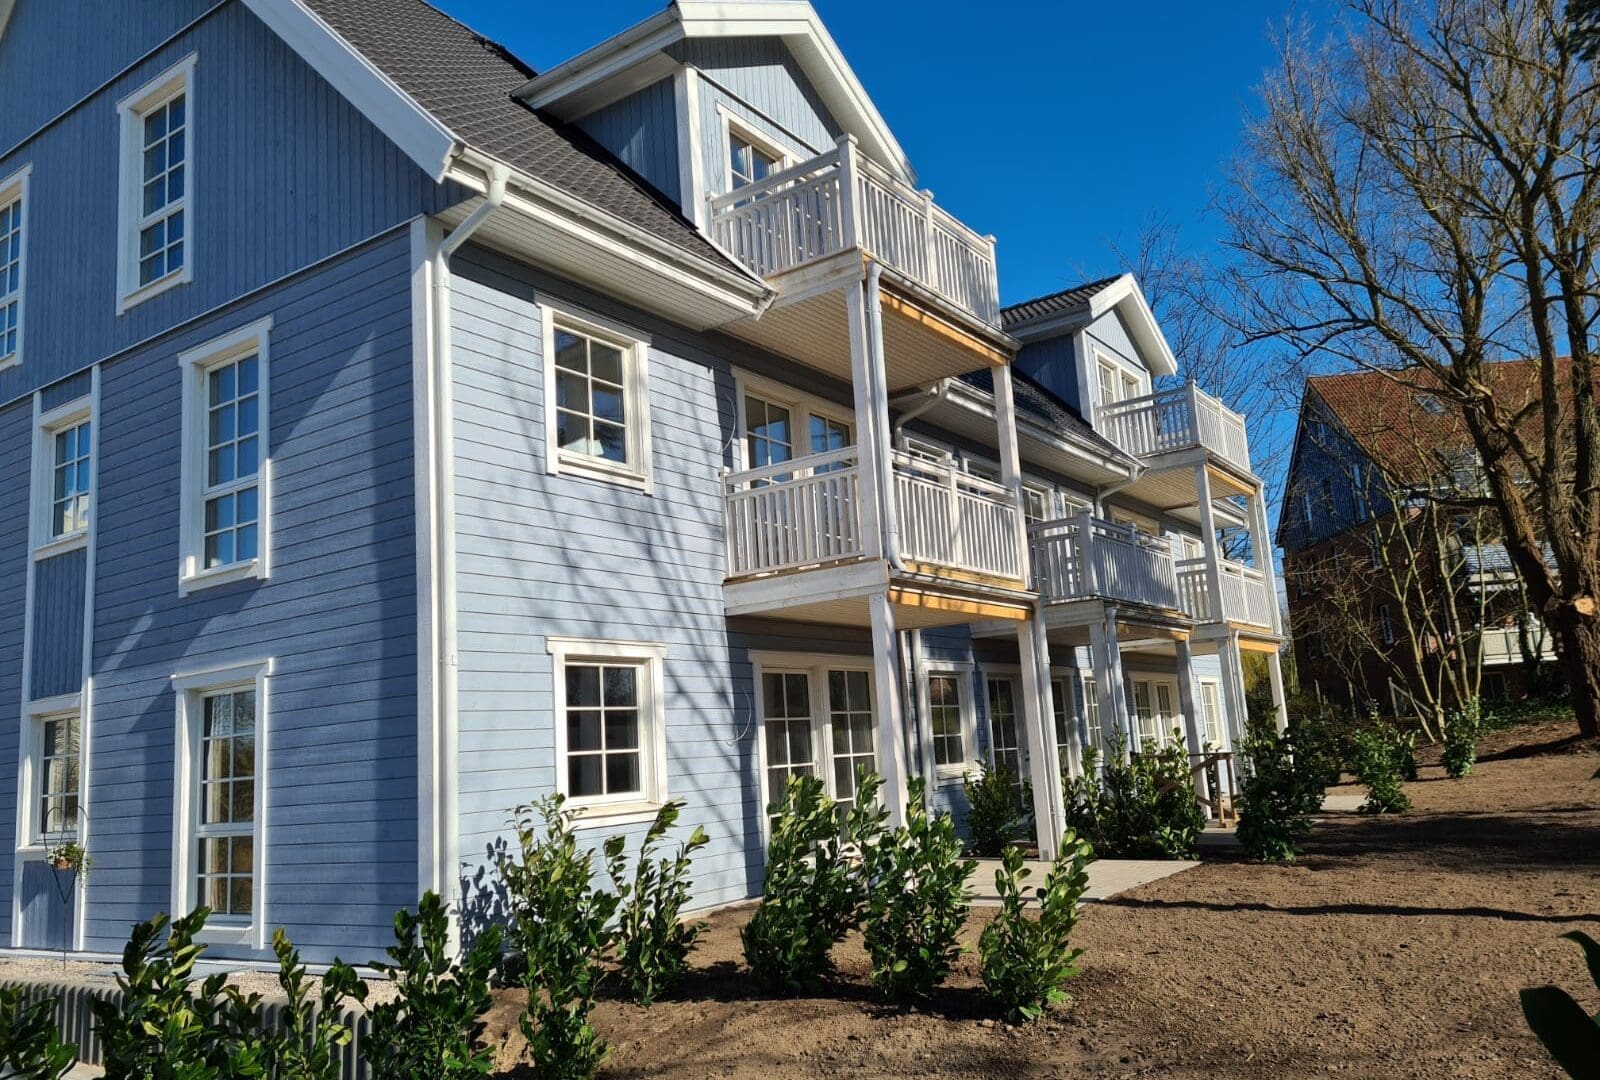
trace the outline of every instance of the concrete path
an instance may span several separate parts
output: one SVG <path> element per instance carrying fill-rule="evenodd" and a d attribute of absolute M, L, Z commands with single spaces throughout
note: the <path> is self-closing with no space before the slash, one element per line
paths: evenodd
<path fill-rule="evenodd" d="M 1325 812 L 1357 812 L 1365 801 L 1365 796 L 1357 794 L 1328 794 L 1324 798 L 1321 810 Z"/>
<path fill-rule="evenodd" d="M 1100 859 L 1088 866 L 1089 883 L 1083 899 L 1087 901 L 1104 900 L 1142 885 L 1173 875 L 1200 865 L 1193 861 Z M 972 878 L 975 906 L 998 906 L 999 898 L 995 888 L 995 872 L 1001 865 L 999 859 L 979 859 Z M 1023 881 L 1023 888 L 1029 895 L 1044 883 L 1051 867 L 1051 863 L 1029 859 L 1023 864 L 1032 874 Z"/>

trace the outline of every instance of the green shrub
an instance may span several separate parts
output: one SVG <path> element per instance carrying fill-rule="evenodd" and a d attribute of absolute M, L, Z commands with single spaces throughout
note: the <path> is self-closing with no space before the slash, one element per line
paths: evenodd
<path fill-rule="evenodd" d="M 1402 731 L 1394 725 L 1387 725 L 1387 736 L 1391 741 L 1398 765 L 1401 778 L 1408 782 L 1417 782 L 1420 774 L 1416 752 L 1417 730 Z"/>
<path fill-rule="evenodd" d="M 1366 813 L 1398 813 L 1409 809 L 1410 803 L 1401 784 L 1404 768 L 1405 745 L 1393 728 L 1381 725 L 1356 732 L 1352 739 L 1353 745 L 1352 766 L 1358 781 L 1367 788 L 1367 798 L 1360 810 Z"/>
<path fill-rule="evenodd" d="M 968 805 L 967 827 L 970 849 L 973 854 L 984 857 L 997 856 L 1007 846 L 1017 839 L 1021 826 L 1021 819 L 1017 777 L 1002 765 L 993 768 L 985 767 L 975 780 L 970 774 L 963 777 L 962 783 Z"/>
<path fill-rule="evenodd" d="M 1561 1067 L 1575 1080 L 1584 1080 L 1596 1076 L 1596 1063 L 1600 1061 L 1600 1014 L 1591 1017 L 1573 997 L 1556 986 L 1523 989 L 1520 993 L 1522 1009 L 1528 1025 Z M 1572 931 L 1562 936 L 1578 943 L 1583 950 L 1591 979 L 1600 991 L 1600 944 L 1581 931 Z"/>
<path fill-rule="evenodd" d="M 1470 774 L 1477 759 L 1478 744 L 1483 731 L 1483 720 L 1480 701 L 1471 699 L 1446 715 L 1443 725 L 1443 739 L 1442 762 L 1448 776 L 1454 779 L 1461 779 Z"/>
<path fill-rule="evenodd" d="M 1300 843 L 1311 829 L 1310 815 L 1320 808 L 1323 798 L 1323 769 L 1319 761 L 1304 762 L 1298 754 L 1292 732 L 1279 734 L 1270 726 L 1254 727 L 1243 747 L 1244 780 L 1241 795 L 1241 810 L 1236 834 L 1241 847 L 1250 857 L 1263 861 L 1293 861 Z"/>
<path fill-rule="evenodd" d="M 340 1020 L 343 1004 L 348 999 L 364 1003 L 368 988 L 352 968 L 336 959 L 320 982 L 320 990 L 313 1000 L 306 968 L 282 927 L 275 931 L 271 946 L 279 962 L 279 983 L 286 996 L 282 1030 L 271 1033 L 267 1039 L 269 1074 L 279 1080 L 340 1080 L 342 1069 L 337 1050 L 351 1043 L 353 1034 Z"/>
<path fill-rule="evenodd" d="M 746 960 L 758 984 L 769 992 L 796 994 L 813 988 L 831 968 L 830 948 L 861 923 L 867 899 L 866 880 L 858 865 L 861 853 L 874 847 L 881 838 L 886 813 L 875 804 L 882 779 L 863 771 L 858 777 L 856 796 L 841 825 L 837 805 L 828 797 L 819 778 L 810 775 L 790 777 L 772 823 L 768 848 L 768 862 L 762 901 L 741 934 Z"/>
<path fill-rule="evenodd" d="M 91 1001 L 95 1032 L 101 1041 L 105 1075 L 116 1080 L 167 1080 L 173 1078 L 247 1077 L 264 1075 L 269 1054 L 259 1026 L 259 995 L 244 996 L 219 973 L 206 978 L 196 992 L 192 984 L 193 967 L 206 947 L 194 941 L 212 911 L 202 906 L 184 918 L 170 919 L 164 912 L 135 926 L 123 955 L 122 972 L 116 979 L 123 996 L 121 1002 Z"/>
<path fill-rule="evenodd" d="M 458 962 L 452 959 L 445 906 L 436 892 L 423 895 L 415 914 L 403 909 L 394 918 L 395 945 L 387 948 L 388 963 L 374 962 L 369 966 L 393 980 L 399 995 L 371 1009 L 371 1033 L 363 1049 L 375 1080 L 413 1080 L 419 1076 L 435 1080 L 462 1080 L 487 1074 L 492 1065 L 493 1051 L 478 1044 L 482 1017 L 491 1004 L 489 982 L 501 949 L 501 929 L 493 925 L 477 936 Z"/>
<path fill-rule="evenodd" d="M 1025 914 L 1022 882 L 1028 875 L 1020 850 L 1008 848 L 996 873 L 996 888 L 1001 900 L 1000 910 L 980 936 L 981 975 L 987 997 L 1013 1022 L 1036 1019 L 1045 1009 L 1066 999 L 1063 986 L 1080 972 L 1077 963 L 1084 950 L 1071 947 L 1070 937 L 1078 919 L 1080 899 L 1087 886 L 1087 864 L 1092 856 L 1091 846 L 1068 832 L 1062 844 L 1063 857 L 1056 862 L 1036 896 L 1040 909 L 1037 919 Z"/>
<path fill-rule="evenodd" d="M 620 904 L 615 935 L 616 956 L 621 975 L 635 1001 L 646 1006 L 675 987 L 687 972 L 687 955 L 707 923 L 682 921 L 681 913 L 690 896 L 688 876 L 692 853 L 709 843 L 706 833 L 698 826 L 673 857 L 653 858 L 656 847 L 678 820 L 683 804 L 679 799 L 662 805 L 642 842 L 633 879 L 626 879 L 622 837 L 613 837 L 606 845 L 607 870 Z"/>
<path fill-rule="evenodd" d="M 1351 739 L 1357 726 L 1351 716 L 1301 693 L 1291 701 L 1289 731 L 1293 739 L 1297 759 L 1323 788 L 1339 785 L 1351 756 Z"/>
<path fill-rule="evenodd" d="M 0 1073 L 30 1080 L 59 1080 L 74 1067 L 77 1051 L 77 1045 L 61 1042 L 55 1022 L 56 1002 L 48 998 L 24 1004 L 22 990 L 12 987 L 0 987 Z"/>
<path fill-rule="evenodd" d="M 924 805 L 925 781 L 918 777 L 908 784 L 907 824 L 889 833 L 866 854 L 870 892 L 865 923 L 865 944 L 872 961 L 872 982 L 887 999 L 901 1004 L 927 994 L 947 977 L 961 950 L 956 940 L 969 911 L 970 893 L 967 882 L 977 862 L 961 858 L 961 844 L 949 814 L 929 815 Z"/>
<path fill-rule="evenodd" d="M 1142 754 L 1124 755 L 1121 734 L 1113 737 L 1108 760 L 1098 779 L 1094 774 L 1095 754 L 1086 754 L 1082 778 L 1065 780 L 1066 823 L 1076 834 L 1088 840 L 1099 857 L 1116 858 L 1193 859 L 1207 818 L 1196 796 L 1186 751 L 1178 740 Z"/>
<path fill-rule="evenodd" d="M 517 852 L 501 858 L 498 869 L 510 904 L 512 939 L 526 960 L 527 1007 L 519 1020 L 538 1076 L 553 1078 L 586 1078 L 595 1075 L 609 1048 L 589 1020 L 604 973 L 603 961 L 612 938 L 609 928 L 620 898 L 594 887 L 594 850 L 580 847 L 563 795 L 555 794 L 516 809 L 513 821 L 518 843 Z"/>

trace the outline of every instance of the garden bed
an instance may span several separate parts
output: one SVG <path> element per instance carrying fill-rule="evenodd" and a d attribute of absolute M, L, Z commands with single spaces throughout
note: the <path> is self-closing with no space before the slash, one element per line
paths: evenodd
<path fill-rule="evenodd" d="M 1524 985 L 1559 982 L 1593 1011 L 1580 952 L 1557 935 L 1580 926 L 1600 936 L 1600 781 L 1592 781 L 1600 756 L 1572 746 L 1570 722 L 1525 726 L 1490 736 L 1478 769 L 1466 781 L 1449 782 L 1426 751 L 1420 782 L 1406 785 L 1417 810 L 1395 819 L 1332 813 L 1319 825 L 1299 863 L 1282 868 L 1219 860 L 1086 908 L 1075 941 L 1088 949 L 1072 1002 L 1032 1027 L 1013 1029 L 993 1020 L 979 998 L 975 957 L 968 955 L 929 1007 L 903 1015 L 875 1003 L 858 939 L 837 950 L 841 977 L 827 995 L 782 1001 L 757 998 L 743 969 L 738 934 L 749 909 L 719 912 L 693 958 L 694 971 L 682 995 L 646 1010 L 612 1001 L 598 1007 L 596 1024 L 615 1047 L 603 1075 L 616 1077 L 749 1078 L 861 1076 L 1014 1077 L 1063 1075 L 1260 1078 L 1333 1074 L 1364 1077 L 1559 1077 L 1523 1024 L 1515 992 Z M 502 992 L 490 1020 L 507 1064 L 517 1055 L 520 991 Z M 992 910 L 977 909 L 964 936 L 972 944 Z"/>

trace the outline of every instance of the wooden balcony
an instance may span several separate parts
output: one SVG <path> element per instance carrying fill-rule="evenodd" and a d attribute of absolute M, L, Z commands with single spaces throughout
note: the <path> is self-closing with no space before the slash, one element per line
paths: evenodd
<path fill-rule="evenodd" d="M 733 257 L 763 277 L 772 278 L 856 249 L 961 313 L 990 328 L 1000 326 L 994 238 L 977 234 L 933 202 L 931 193 L 912 188 L 863 155 L 847 137 L 834 150 L 708 201 L 710 235 Z"/>
<path fill-rule="evenodd" d="M 1479 634 L 1481 661 L 1485 666 L 1493 666 L 1523 663 L 1525 659 L 1518 627 L 1485 627 Z M 1543 662 L 1557 659 L 1554 637 L 1537 620 L 1528 626 L 1528 641 L 1531 648 Z"/>
<path fill-rule="evenodd" d="M 1245 418 L 1191 382 L 1183 387 L 1101 406 L 1096 411 L 1098 430 L 1131 455 L 1145 461 L 1186 450 L 1203 449 L 1244 475 L 1251 475 L 1251 468 Z"/>
<path fill-rule="evenodd" d="M 862 523 L 861 486 L 856 448 L 851 447 L 728 475 L 724 479 L 728 579 L 738 580 L 832 566 L 873 557 Z M 1017 504 L 1007 489 L 944 464 L 896 454 L 893 461 L 893 485 L 900 530 L 901 559 L 910 569 L 932 575 L 949 574 L 996 579 L 1022 587 Z"/>
<path fill-rule="evenodd" d="M 1069 518 L 1033 524 L 1029 530 L 1033 586 L 1045 603 L 1058 604 L 1084 599 L 1100 599 L 1172 611 L 1182 611 L 1175 559 L 1170 541 L 1107 522 L 1085 512 Z"/>
<path fill-rule="evenodd" d="M 1221 560 L 1219 566 L 1220 595 L 1214 596 L 1208 584 L 1206 559 L 1200 558 L 1180 561 L 1175 565 L 1182 608 L 1198 623 L 1224 622 L 1271 630 L 1273 623 L 1273 599 L 1264 574 L 1260 570 L 1229 560 Z"/>

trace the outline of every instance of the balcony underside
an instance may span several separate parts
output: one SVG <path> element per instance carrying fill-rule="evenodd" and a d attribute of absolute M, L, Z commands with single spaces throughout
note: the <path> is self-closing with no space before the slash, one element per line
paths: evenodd
<path fill-rule="evenodd" d="M 768 281 L 779 290 L 778 300 L 758 319 L 745 319 L 726 327 L 729 333 L 848 382 L 852 379 L 852 353 L 845 290 L 862 282 L 866 256 L 857 249 L 771 276 Z M 892 271 L 884 271 L 881 293 L 886 378 L 890 394 L 987 367 L 1009 362 L 1008 338 L 966 316 Z"/>
<path fill-rule="evenodd" d="M 1188 640 L 1193 632 L 1194 622 L 1180 611 L 1149 608 L 1141 605 L 1098 597 L 1086 596 L 1047 603 L 1044 610 L 1048 638 L 1053 647 L 1070 648 L 1091 645 L 1090 628 L 1102 623 L 1110 610 L 1115 608 L 1118 639 L 1123 650 L 1143 650 L 1169 654 L 1175 642 Z M 972 628 L 975 637 L 1007 637 L 1012 631 L 1008 625 L 1001 623 L 983 623 Z"/>
<path fill-rule="evenodd" d="M 904 572 L 894 570 L 883 560 L 867 559 L 729 581 L 723 586 L 727 616 L 763 616 L 813 624 L 854 627 L 870 627 L 870 599 L 885 593 L 895 610 L 897 627 L 908 630 L 994 621 L 1012 625 L 1029 617 L 1035 597 L 1015 581 L 913 566 Z"/>
<path fill-rule="evenodd" d="M 1195 466 L 1204 462 L 1210 476 L 1213 500 L 1250 495 L 1255 489 L 1257 482 L 1218 462 L 1205 450 L 1197 448 L 1163 455 L 1145 461 L 1146 469 L 1136 480 L 1120 490 L 1122 494 L 1158 509 L 1170 516 L 1196 526 L 1200 526 L 1199 495 Z"/>

